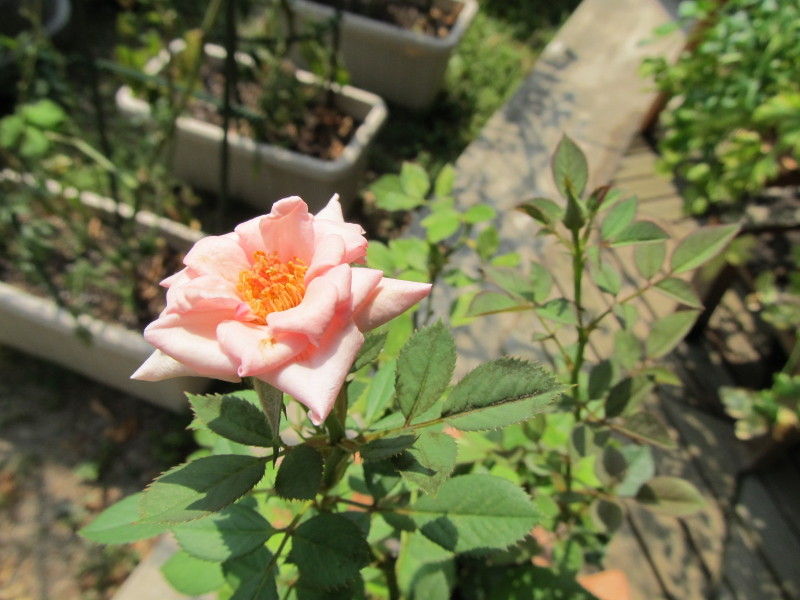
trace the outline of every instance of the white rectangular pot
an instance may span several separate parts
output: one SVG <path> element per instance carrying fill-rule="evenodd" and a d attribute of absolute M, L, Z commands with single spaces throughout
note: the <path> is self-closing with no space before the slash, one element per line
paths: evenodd
<path fill-rule="evenodd" d="M 344 206 L 355 197 L 366 162 L 366 151 L 386 118 L 386 108 L 382 99 L 371 93 L 348 86 L 334 86 L 337 107 L 362 122 L 338 159 L 326 160 L 311 157 L 276 146 L 259 142 L 233 132 L 229 132 L 229 188 L 232 195 L 266 213 L 276 199 L 299 194 L 315 212 L 324 206 L 333 194 L 338 193 Z M 221 127 L 186 116 L 178 118 L 173 160 L 174 173 L 189 183 L 207 191 L 218 192 L 223 132 Z M 116 101 L 120 110 L 129 116 L 146 117 L 151 113 L 149 104 L 134 95 L 130 87 L 126 86 L 117 91 Z M 168 56 L 166 52 L 147 64 L 146 71 L 155 75 L 165 66 Z M 207 55 L 216 59 L 224 59 L 226 53 L 223 47 L 209 44 L 204 47 Z M 297 71 L 297 78 L 304 84 L 319 84 L 319 79 L 306 71 Z M 183 49 L 182 42 L 176 40 L 170 47 L 174 53 Z M 238 60 L 247 61 L 249 57 L 242 55 Z"/>
<path fill-rule="evenodd" d="M 208 387 L 209 379 L 197 377 L 185 377 L 156 382 L 131 381 L 130 376 L 153 351 L 153 347 L 145 341 L 141 333 L 85 315 L 80 315 L 77 319 L 50 299 L 36 296 L 0 281 L 0 343 L 24 352 L 56 363 L 123 392 L 175 411 L 185 410 L 188 405 L 184 392 L 200 393 Z M 143 210 L 136 215 L 137 222 L 144 228 L 156 228 L 169 243 L 181 249 L 188 248 L 201 237 L 202 233 Z M 73 189 L 61 189 L 58 183 L 50 181 L 47 185 L 52 193 L 79 197 L 83 204 L 98 212 L 112 213 L 117 212 L 124 218 L 132 218 L 131 207 L 116 204 L 113 200 L 88 192 L 79 193 Z M 19 181 L 21 185 L 26 185 L 24 176 L 5 170 L 0 177 Z M 88 342 L 75 335 L 79 326 L 88 330 L 92 340 Z"/>
<path fill-rule="evenodd" d="M 352 84 L 375 93 L 392 102 L 414 109 L 422 109 L 430 106 L 441 86 L 450 57 L 477 13 L 478 5 L 476 0 L 437 0 L 439 4 L 450 4 L 460 1 L 463 7 L 450 33 L 444 39 L 412 31 L 345 11 L 341 20 L 340 45 L 343 61 L 349 73 Z M 302 21 L 320 22 L 331 19 L 335 12 L 333 8 L 308 0 L 292 0 L 291 4 Z"/>

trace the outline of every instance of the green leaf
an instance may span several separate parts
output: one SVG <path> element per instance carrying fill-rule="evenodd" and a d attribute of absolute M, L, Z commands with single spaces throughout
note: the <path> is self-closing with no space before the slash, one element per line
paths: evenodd
<path fill-rule="evenodd" d="M 370 186 L 370 190 L 375 196 L 375 202 L 378 207 L 384 210 L 391 211 L 405 211 L 412 210 L 424 203 L 424 197 L 410 195 L 404 191 L 399 175 L 385 175 L 377 180 Z"/>
<path fill-rule="evenodd" d="M 198 420 L 216 433 L 232 441 L 247 445 L 267 447 L 271 447 L 276 441 L 262 411 L 253 403 L 258 401 L 254 391 L 242 391 L 236 393 L 221 395 L 201 395 L 187 394 L 191 406 Z"/>
<path fill-rule="evenodd" d="M 467 316 L 476 317 L 505 312 L 518 311 L 533 308 L 532 304 L 522 304 L 517 300 L 504 293 L 482 291 L 474 296 L 467 311 Z"/>
<path fill-rule="evenodd" d="M 624 513 L 621 506 L 617 502 L 604 499 L 596 499 L 590 506 L 590 514 L 597 527 L 609 534 L 614 533 L 622 524 L 624 517 Z"/>
<path fill-rule="evenodd" d="M 621 432 L 641 442 L 649 443 L 663 448 L 670 449 L 675 448 L 675 443 L 671 437 L 667 426 L 652 413 L 641 411 L 626 417 L 620 422 L 612 424 L 613 429 Z"/>
<path fill-rule="evenodd" d="M 395 456 L 399 454 L 413 445 L 417 439 L 417 436 L 412 434 L 399 435 L 401 436 L 381 438 L 374 440 L 363 445 L 358 449 L 364 461 L 378 461 Z"/>
<path fill-rule="evenodd" d="M 21 114 L 26 122 L 39 128 L 47 130 L 53 129 L 60 125 L 66 118 L 66 114 L 62 108 L 54 102 L 48 99 L 44 99 L 33 103 L 21 106 Z"/>
<path fill-rule="evenodd" d="M 636 496 L 636 500 L 644 506 L 652 510 L 674 516 L 689 516 L 705 508 L 705 500 L 695 486 L 685 480 L 676 477 L 664 476 L 659 476 L 653 478 L 641 487 Z"/>
<path fill-rule="evenodd" d="M 607 262 L 601 262 L 598 267 L 594 270 L 593 278 L 600 290 L 615 296 L 619 293 L 622 283 L 621 277 L 617 270 Z"/>
<path fill-rule="evenodd" d="M 173 468 L 158 477 L 145 491 L 140 506 L 142 521 L 165 523 L 179 523 L 207 516 L 231 504 L 251 489 L 262 478 L 265 468 L 265 458 L 240 455 L 218 455 L 203 457 Z"/>
<path fill-rule="evenodd" d="M 424 535 L 444 548 L 457 553 L 480 551 L 505 548 L 525 537 L 538 520 L 538 516 L 528 495 L 521 489 L 506 479 L 484 474 L 471 474 L 452 478 L 444 483 L 435 497 L 429 496 L 420 499 L 408 509 Z"/>
<path fill-rule="evenodd" d="M 548 270 L 539 263 L 532 263 L 530 266 L 530 274 L 529 278 L 531 283 L 534 302 L 539 303 L 546 301 L 551 291 L 553 280 Z"/>
<path fill-rule="evenodd" d="M 222 562 L 251 552 L 263 544 L 274 532 L 268 521 L 253 509 L 242 504 L 234 504 L 206 518 L 180 524 L 172 529 L 179 544 L 184 551 L 197 558 L 209 561 Z"/>
<path fill-rule="evenodd" d="M 601 238 L 607 241 L 612 240 L 631 224 L 636 214 L 638 202 L 634 196 L 613 206 L 605 217 L 601 226 Z"/>
<path fill-rule="evenodd" d="M 440 321 L 433 325 L 416 332 L 402 348 L 398 360 L 395 390 L 399 405 L 408 422 L 431 407 L 445 391 L 451 379 L 455 364 L 455 345 L 451 334 Z"/>
<path fill-rule="evenodd" d="M 652 243 L 668 239 L 668 234 L 660 227 L 654 223 L 649 221 L 638 221 L 631 224 L 626 227 L 609 241 L 611 247 L 618 247 L 635 244 Z"/>
<path fill-rule="evenodd" d="M 0 119 L 0 147 L 10 148 L 16 145 L 25 130 L 25 121 L 18 115 L 11 115 Z"/>
<path fill-rule="evenodd" d="M 499 235 L 496 228 L 490 226 L 482 230 L 478 236 L 476 244 L 477 244 L 477 251 L 480 257 L 484 260 L 489 260 L 497 251 L 499 247 Z"/>
<path fill-rule="evenodd" d="M 451 208 L 443 208 L 435 211 L 430 214 L 421 221 L 422 226 L 426 229 L 428 240 L 432 243 L 438 243 L 448 238 L 457 232 L 461 224 L 461 216 L 459 212 Z"/>
<path fill-rule="evenodd" d="M 50 142 L 41 130 L 31 127 L 26 127 L 23 132 L 22 141 L 20 145 L 19 151 L 22 156 L 26 158 L 35 158 L 45 154 L 50 147 Z"/>
<path fill-rule="evenodd" d="M 457 445 L 455 439 L 443 433 L 427 431 L 420 435 L 411 449 L 397 456 L 392 462 L 403 478 L 419 486 L 428 494 L 435 494 L 440 487 L 449 477 L 455 467 L 457 455 Z"/>
<path fill-rule="evenodd" d="M 276 453 L 281 442 L 280 437 L 281 419 L 284 408 L 283 397 L 283 392 L 271 385 L 259 379 L 253 378 L 254 392 L 245 391 L 237 394 L 244 399 L 252 399 L 254 395 L 260 405 L 262 414 L 265 418 L 272 436 L 274 450 Z"/>
<path fill-rule="evenodd" d="M 367 263 L 369 267 L 377 269 L 389 274 L 394 274 L 397 268 L 393 255 L 387 246 L 377 241 L 371 241 L 368 246 L 367 251 Z"/>
<path fill-rule="evenodd" d="M 536 364 L 512 358 L 503 358 L 480 365 L 470 372 L 454 387 L 444 404 L 442 416 L 456 428 L 469 431 L 491 429 L 527 420 L 547 409 L 562 389 L 553 374 Z"/>
<path fill-rule="evenodd" d="M 228 600 L 279 600 L 275 579 L 276 571 L 274 566 L 268 569 L 266 567 L 271 561 L 274 555 L 262 546 L 247 554 L 228 560 L 222 565 L 225 578 L 229 586 L 235 591 Z"/>
<path fill-rule="evenodd" d="M 196 558 L 183 551 L 177 551 L 168 561 L 162 565 L 161 570 L 164 576 L 173 588 L 179 592 L 191 596 L 196 596 L 217 590 L 224 585 L 225 581 L 221 565 L 217 563 L 203 560 Z"/>
<path fill-rule="evenodd" d="M 142 496 L 141 492 L 126 497 L 108 507 L 95 518 L 91 523 L 79 530 L 80 535 L 92 541 L 104 544 L 118 544 L 127 543 L 156 536 L 168 529 L 166 525 L 151 523 L 140 523 L 139 504 Z"/>
<path fill-rule="evenodd" d="M 649 378 L 638 376 L 624 378 L 616 383 L 610 390 L 605 402 L 605 411 L 606 417 L 615 417 L 620 415 L 625 412 L 628 408 L 635 405 L 652 389 L 653 385 Z"/>
<path fill-rule="evenodd" d="M 628 466 L 625 476 L 622 482 L 616 486 L 614 491 L 617 496 L 626 497 L 634 496 L 645 482 L 652 478 L 655 473 L 655 464 L 651 447 L 632 444 L 621 447 L 620 450 L 627 460 Z"/>
<path fill-rule="evenodd" d="M 518 269 L 506 267 L 486 266 L 484 272 L 488 280 L 505 291 L 523 300 L 530 300 L 533 296 L 531 284 L 520 276 Z"/>
<path fill-rule="evenodd" d="M 411 197 L 424 199 L 430 187 L 430 180 L 424 168 L 417 164 L 408 162 L 402 164 L 400 175 L 400 184 L 404 192 Z"/>
<path fill-rule="evenodd" d="M 560 222 L 564 216 L 564 210 L 558 203 L 546 198 L 535 198 L 516 207 L 517 209 L 527 214 L 540 223 L 551 227 Z"/>
<path fill-rule="evenodd" d="M 581 150 L 566 134 L 560 141 L 555 151 L 552 162 L 552 173 L 556 186 L 565 199 L 572 194 L 576 199 L 581 197 L 585 189 L 588 178 L 588 167 L 585 155 Z"/>
<path fill-rule="evenodd" d="M 606 486 L 611 487 L 623 481 L 628 467 L 626 459 L 622 452 L 613 446 L 606 446 L 603 450 L 599 458 L 595 463 L 595 473 L 600 481 Z"/>
<path fill-rule="evenodd" d="M 653 324 L 649 335 L 646 341 L 646 353 L 649 358 L 658 358 L 665 355 L 673 349 L 682 341 L 693 325 L 699 313 L 697 310 L 687 310 L 674 313 L 660 319 Z"/>
<path fill-rule="evenodd" d="M 691 233 L 677 245 L 671 256 L 671 268 L 673 273 L 677 274 L 691 270 L 705 263 L 721 252 L 734 237 L 738 234 L 740 226 L 735 224 L 710 227 L 704 227 Z"/>
<path fill-rule="evenodd" d="M 614 350 L 613 361 L 619 365 L 626 371 L 631 369 L 640 361 L 642 352 L 642 346 L 640 342 L 632 332 L 626 329 L 616 331 L 614 338 Z"/>
<path fill-rule="evenodd" d="M 301 579 L 314 587 L 328 588 L 340 586 L 357 576 L 359 571 L 371 561 L 371 552 L 363 533 L 353 521 L 338 514 L 321 513 L 300 524 L 292 538 L 292 549 L 289 559 L 296 564 L 300 572 Z"/>
<path fill-rule="evenodd" d="M 463 219 L 466 223 L 475 224 L 491 220 L 495 218 L 497 212 L 490 205 L 484 204 L 479 204 L 470 207 L 463 215 Z"/>
<path fill-rule="evenodd" d="M 603 360 L 592 367 L 589 374 L 588 387 L 588 395 L 589 399 L 595 399 L 602 398 L 610 386 L 613 379 L 613 364 L 608 360 Z"/>
<path fill-rule="evenodd" d="M 456 174 L 455 170 L 451 164 L 446 164 L 441 170 L 436 178 L 434 185 L 434 195 L 438 198 L 449 197 L 452 193 Z"/>
<path fill-rule="evenodd" d="M 404 537 L 395 566 L 397 574 L 398 585 L 404 597 L 410 600 L 450 600 L 451 592 L 455 582 L 455 564 L 453 554 L 445 550 L 419 533 L 412 533 Z"/>
<path fill-rule="evenodd" d="M 366 336 L 363 344 L 355 361 L 353 369 L 358 370 L 376 360 L 380 354 L 386 341 L 388 334 L 385 332 L 369 332 Z"/>
<path fill-rule="evenodd" d="M 702 308 L 702 304 L 699 298 L 695 292 L 691 284 L 683 280 L 676 278 L 667 278 L 657 283 L 654 287 L 668 296 L 684 304 L 694 308 Z"/>
<path fill-rule="evenodd" d="M 288 449 L 278 470 L 275 482 L 275 489 L 278 495 L 284 498 L 309 500 L 314 499 L 321 485 L 323 473 L 323 458 L 319 451 L 309 445 L 303 444 Z"/>
<path fill-rule="evenodd" d="M 661 268 L 666 254 L 666 243 L 653 243 L 651 244 L 637 245 L 634 250 L 634 262 L 639 273 L 643 278 L 648 279 L 652 278 Z"/>
<path fill-rule="evenodd" d="M 537 313 L 542 317 L 555 322 L 570 325 L 577 325 L 577 320 L 570 302 L 563 298 L 555 298 L 536 308 Z"/>
<path fill-rule="evenodd" d="M 381 416 L 389 405 L 393 396 L 395 389 L 396 370 L 397 360 L 391 360 L 382 365 L 372 378 L 369 384 L 367 395 L 364 417 L 367 422 L 371 423 L 377 418 Z"/>

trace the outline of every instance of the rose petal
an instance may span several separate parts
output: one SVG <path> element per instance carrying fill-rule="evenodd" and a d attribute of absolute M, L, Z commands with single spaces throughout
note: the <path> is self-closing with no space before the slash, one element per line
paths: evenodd
<path fill-rule="evenodd" d="M 260 375 L 267 371 L 275 369 L 293 358 L 307 348 L 309 342 L 304 336 L 292 334 L 285 335 L 277 334 L 269 326 L 233 321 L 226 321 L 219 324 L 217 328 L 217 337 L 223 350 L 238 367 L 236 372 L 240 377 Z"/>
<path fill-rule="evenodd" d="M 371 294 L 383 278 L 383 272 L 379 270 L 367 268 L 352 268 L 352 284 L 351 288 L 352 292 L 352 304 L 354 312 L 357 312 L 359 308 L 363 303 Z"/>
<path fill-rule="evenodd" d="M 324 219 L 336 222 L 337 223 L 345 223 L 343 215 L 343 211 L 339 199 L 339 194 L 334 194 L 330 199 L 326 206 L 315 215 L 316 219 Z"/>
<path fill-rule="evenodd" d="M 263 374 L 258 377 L 291 395 L 308 408 L 311 421 L 316 425 L 322 424 L 332 410 L 337 396 L 353 362 L 364 341 L 364 335 L 350 322 L 331 323 L 330 330 L 319 347 L 312 350 L 309 356 L 303 360 L 289 363 L 275 371 Z"/>
<path fill-rule="evenodd" d="M 131 375 L 131 379 L 135 379 L 145 381 L 159 381 L 175 377 L 190 376 L 200 376 L 200 374 L 181 363 L 159 350 L 155 350 L 135 372 Z"/>
<path fill-rule="evenodd" d="M 237 380 L 236 366 L 222 350 L 216 339 L 216 328 L 219 323 L 232 317 L 231 311 L 208 311 L 199 313 L 193 312 L 181 314 L 175 313 L 163 314 L 145 329 L 144 336 L 149 343 L 201 375 L 226 380 Z"/>
<path fill-rule="evenodd" d="M 199 275 L 214 275 L 235 283 L 238 279 L 238 274 L 250 266 L 250 261 L 238 241 L 238 237 L 234 234 L 226 234 L 222 236 L 211 236 L 200 239 L 189 251 L 184 258 L 184 263 Z"/>
<path fill-rule="evenodd" d="M 349 262 L 345 260 L 345 248 L 344 241 L 339 235 L 329 235 L 317 243 L 315 249 L 312 259 L 305 276 L 305 281 L 307 285 L 312 280 L 331 268 Z"/>
<path fill-rule="evenodd" d="M 236 227 L 235 231 L 246 254 L 251 259 L 254 252 L 261 251 L 268 253 L 276 253 L 279 259 L 284 262 L 297 258 L 309 264 L 314 250 L 313 216 L 308 213 L 307 205 L 298 197 L 294 196 L 280 200 L 273 204 L 270 214 L 246 222 Z"/>
<path fill-rule="evenodd" d="M 243 303 L 237 292 L 234 284 L 230 281 L 214 275 L 207 275 L 188 279 L 170 286 L 167 292 L 167 306 L 165 312 L 185 313 L 191 311 L 207 311 L 228 310 L 237 311 Z"/>
<path fill-rule="evenodd" d="M 337 311 L 338 297 L 336 285 L 327 278 L 322 277 L 311 281 L 300 304 L 288 310 L 272 313 L 267 316 L 267 323 L 273 331 L 280 333 L 303 334 L 313 345 L 318 345 L 321 339 Z"/>
<path fill-rule="evenodd" d="M 358 306 L 354 313 L 354 321 L 361 331 L 367 331 L 379 326 L 400 314 L 418 302 L 430 293 L 431 285 L 429 284 L 387 278 L 383 278 L 373 291 L 371 295 Z"/>

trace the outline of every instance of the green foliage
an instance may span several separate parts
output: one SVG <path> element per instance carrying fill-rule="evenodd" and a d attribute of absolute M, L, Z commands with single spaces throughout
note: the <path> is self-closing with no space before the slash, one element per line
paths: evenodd
<path fill-rule="evenodd" d="M 370 562 L 370 549 L 363 533 L 356 524 L 343 516 L 329 513 L 321 513 L 305 522 L 294 532 L 292 552 L 289 557 L 298 567 L 301 578 L 312 586 L 324 589 L 341 586 L 356 577 L 360 569 Z"/>
<path fill-rule="evenodd" d="M 225 395 L 213 395 L 205 396 L 188 394 L 188 399 L 198 421 L 215 433 L 240 444 L 269 447 L 276 443 L 272 432 L 261 411 L 256 404 L 258 400 L 254 391 L 242 391 Z"/>
<path fill-rule="evenodd" d="M 155 523 L 140 523 L 139 505 L 142 494 L 137 493 L 126 497 L 107 508 L 90 523 L 79 531 L 80 535 L 92 541 L 104 544 L 121 544 L 152 537 L 161 533 L 167 529 L 166 525 Z"/>
<path fill-rule="evenodd" d="M 720 388 L 720 398 L 728 415 L 736 420 L 735 428 L 736 436 L 744 440 L 752 439 L 768 435 L 779 440 L 786 430 L 797 429 L 800 425 L 800 375 L 792 375 L 785 372 L 774 374 L 772 387 L 761 390 L 749 390 L 744 388 L 724 387 Z"/>
<path fill-rule="evenodd" d="M 415 334 L 404 347 L 399 356 L 396 379 L 396 387 L 398 403 L 408 423 L 431 407 L 449 384 L 455 364 L 455 346 L 451 335 L 440 322 Z"/>
<path fill-rule="evenodd" d="M 150 522 L 175 524 L 211 515 L 232 503 L 252 489 L 264 474 L 265 462 L 262 458 L 240 455 L 219 455 L 199 458 L 193 461 L 177 466 L 158 477 L 146 490 L 140 504 L 140 513 L 143 521 Z"/>
<path fill-rule="evenodd" d="M 800 7 L 794 2 L 735 0 L 719 3 L 708 0 L 682 2 L 681 9 L 687 23 L 704 23 L 696 43 L 672 65 L 662 58 L 648 59 L 642 68 L 672 100 L 661 116 L 662 135 L 658 144 L 664 166 L 684 180 L 683 194 L 690 212 L 704 212 L 713 205 L 737 203 L 754 194 L 772 181 L 797 172 L 800 135 L 800 51 L 796 42 L 800 34 Z"/>
<path fill-rule="evenodd" d="M 468 431 L 494 429 L 530 419 L 547 409 L 563 389 L 551 374 L 544 369 L 517 359 L 503 358 L 479 366 L 464 377 L 453 389 L 443 407 L 443 417 L 452 425 L 461 430 Z"/>
<path fill-rule="evenodd" d="M 487 475 L 472 474 L 453 478 L 443 485 L 436 496 L 423 497 L 408 509 L 424 535 L 447 550 L 458 553 L 471 552 L 484 552 L 490 549 L 502 549 L 522 539 L 537 522 L 537 514 L 527 495 L 512 483 L 504 479 Z"/>
<path fill-rule="evenodd" d="M 190 555 L 206 561 L 221 562 L 247 554 L 261 546 L 274 532 L 268 521 L 255 510 L 242 502 L 231 505 L 208 517 L 184 523 L 172 529 L 181 548 Z"/>
<path fill-rule="evenodd" d="M 275 491 L 279 496 L 289 499 L 313 499 L 316 495 L 322 482 L 323 472 L 323 456 L 311 446 L 303 444 L 289 449 L 284 457 L 276 476 L 275 483 Z"/>
<path fill-rule="evenodd" d="M 183 551 L 178 551 L 161 567 L 161 571 L 167 581 L 178 591 L 187 595 L 194 596 L 217 590 L 224 582 L 224 575 L 220 564 L 199 559 Z"/>

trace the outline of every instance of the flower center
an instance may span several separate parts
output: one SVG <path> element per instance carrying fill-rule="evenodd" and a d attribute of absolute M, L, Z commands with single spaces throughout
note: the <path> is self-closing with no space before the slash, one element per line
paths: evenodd
<path fill-rule="evenodd" d="M 308 267 L 302 260 L 294 258 L 284 263 L 279 260 L 276 253 L 266 253 L 259 251 L 254 253 L 252 268 L 241 271 L 236 289 L 240 296 L 249 306 L 262 323 L 266 323 L 266 318 L 269 313 L 283 311 L 298 305 L 302 301 L 305 291 L 304 277 Z"/>

